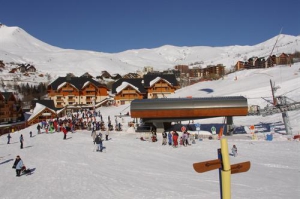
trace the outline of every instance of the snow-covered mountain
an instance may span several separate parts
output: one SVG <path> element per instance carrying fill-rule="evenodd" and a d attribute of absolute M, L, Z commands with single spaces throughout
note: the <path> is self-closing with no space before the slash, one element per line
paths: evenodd
<path fill-rule="evenodd" d="M 118 53 L 108 53 L 58 48 L 45 43 L 33 37 L 24 30 L 18 27 L 8 27 L 3 24 L 0 28 L 0 59 L 7 63 L 9 62 L 26 63 L 31 63 L 40 71 L 53 74 L 59 76 L 63 76 L 73 70 L 75 75 L 81 75 L 86 72 L 93 74 L 96 76 L 101 74 L 101 71 L 105 70 L 112 74 L 114 73 L 125 74 L 129 72 L 135 72 L 138 70 L 142 70 L 144 66 L 153 66 L 155 70 L 161 71 L 172 68 L 176 65 L 181 64 L 191 65 L 194 63 L 201 63 L 202 68 L 210 65 L 223 64 L 227 69 L 234 65 L 239 60 L 244 60 L 253 56 L 264 57 L 269 56 L 277 39 L 279 40 L 272 54 L 278 55 L 283 52 L 286 53 L 293 53 L 300 50 L 300 36 L 294 36 L 282 34 L 259 44 L 252 46 L 238 46 L 216 47 L 203 46 L 191 47 L 180 47 L 167 45 L 152 49 L 142 49 L 130 50 Z"/>

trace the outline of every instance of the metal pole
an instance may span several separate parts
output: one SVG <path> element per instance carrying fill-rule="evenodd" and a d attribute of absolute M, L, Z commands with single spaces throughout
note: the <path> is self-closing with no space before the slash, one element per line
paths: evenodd
<path fill-rule="evenodd" d="M 220 199 L 223 199 L 222 188 L 222 177 L 221 172 L 223 168 L 222 169 L 222 165 L 219 169 L 219 178 L 220 192 Z M 217 151 L 218 158 L 222 163 L 222 156 L 220 147 Z"/>
<path fill-rule="evenodd" d="M 289 135 L 292 135 L 292 128 L 290 124 L 289 119 L 288 112 L 286 111 L 284 112 L 282 112 L 282 116 L 284 124 L 286 129 L 286 133 Z"/>

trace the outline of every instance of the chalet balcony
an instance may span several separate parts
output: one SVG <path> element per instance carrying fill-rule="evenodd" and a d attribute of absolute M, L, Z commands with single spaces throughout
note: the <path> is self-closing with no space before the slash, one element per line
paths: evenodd
<path fill-rule="evenodd" d="M 169 93 L 174 89 L 166 88 L 156 88 L 158 89 L 154 89 L 153 88 L 152 93 L 160 93 L 163 92 L 161 93 L 167 92 L 165 93 Z"/>
<path fill-rule="evenodd" d="M 97 90 L 93 88 L 89 88 L 85 90 L 88 92 L 95 92 Z"/>
<path fill-rule="evenodd" d="M 127 94 L 136 93 L 136 91 L 134 90 L 123 90 L 122 92 L 123 94 Z"/>
<path fill-rule="evenodd" d="M 164 87 L 168 87 L 168 84 L 164 83 L 160 84 L 155 84 L 154 87 L 157 88 Z"/>
<path fill-rule="evenodd" d="M 130 101 L 136 99 L 143 99 L 143 97 L 141 96 L 126 96 L 122 97 L 118 96 L 120 97 L 116 97 L 116 100 L 126 100 Z"/>
<path fill-rule="evenodd" d="M 68 98 L 68 100 L 67 98 L 68 102 L 75 102 L 75 98 Z"/>
<path fill-rule="evenodd" d="M 62 98 L 57 98 L 56 101 L 63 102 L 65 100 Z"/>

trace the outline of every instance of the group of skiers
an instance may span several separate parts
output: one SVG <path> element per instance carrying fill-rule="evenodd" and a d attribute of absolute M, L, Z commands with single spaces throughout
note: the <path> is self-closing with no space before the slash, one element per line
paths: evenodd
<path fill-rule="evenodd" d="M 167 142 L 169 146 L 178 147 L 179 145 L 186 146 L 190 145 L 189 141 L 190 139 L 189 133 L 187 131 L 183 132 L 182 136 L 179 137 L 179 135 L 177 131 L 171 131 L 167 133 L 168 132 L 164 132 L 166 131 L 162 132 L 162 145 L 167 145 Z M 156 131 L 152 131 L 151 140 L 153 142 L 154 142 L 158 141 Z M 144 139 L 145 138 L 141 137 L 141 140 L 144 141 Z M 179 143 L 178 141 L 179 139 Z"/>
<path fill-rule="evenodd" d="M 190 134 L 187 131 L 183 132 L 182 136 L 179 137 L 179 135 L 177 131 L 170 131 L 172 132 L 168 132 L 168 134 L 165 132 L 162 133 L 163 141 L 162 140 L 162 145 L 167 145 L 167 141 L 168 139 L 168 144 L 169 146 L 178 147 L 179 145 L 183 146 L 187 146 L 191 144 L 189 142 L 189 138 Z M 179 143 L 178 141 L 179 139 Z"/>
<path fill-rule="evenodd" d="M 97 134 L 96 130 L 93 130 L 91 134 L 93 141 L 94 144 L 97 144 L 97 149 L 96 151 L 102 152 L 105 147 L 103 145 L 102 133 L 100 132 Z M 105 140 L 108 141 L 109 139 L 109 130 L 106 130 L 105 133 Z"/>

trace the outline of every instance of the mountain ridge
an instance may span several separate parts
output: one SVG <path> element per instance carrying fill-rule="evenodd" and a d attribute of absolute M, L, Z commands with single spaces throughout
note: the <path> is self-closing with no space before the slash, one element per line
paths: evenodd
<path fill-rule="evenodd" d="M 122 75 L 131 72 L 135 72 L 142 69 L 146 66 L 153 66 L 154 70 L 160 71 L 174 68 L 174 66 L 182 64 L 187 65 L 193 65 L 193 63 L 200 63 L 201 67 L 205 67 L 209 65 L 223 64 L 228 69 L 237 62 L 255 56 L 261 57 L 265 56 L 269 56 L 277 38 L 278 40 L 276 47 L 273 54 L 277 55 L 283 53 L 293 53 L 300 50 L 300 36 L 285 35 L 281 34 L 253 46 L 243 46 L 237 45 L 220 47 L 204 46 L 191 46 L 193 47 L 184 46 L 180 47 L 171 45 L 166 45 L 156 48 L 149 49 L 145 48 L 141 49 L 132 49 L 117 53 L 109 53 L 83 50 L 65 49 L 53 46 L 42 41 L 32 36 L 24 30 L 16 26 L 10 27 L 3 25 L 0 28 L 0 59 L 5 62 L 32 63 L 38 70 L 54 74 L 57 76 L 63 76 L 67 73 L 74 71 L 75 66 L 77 75 L 81 75 L 86 72 L 93 73 L 97 75 L 105 70 L 111 73 L 118 73 Z"/>

